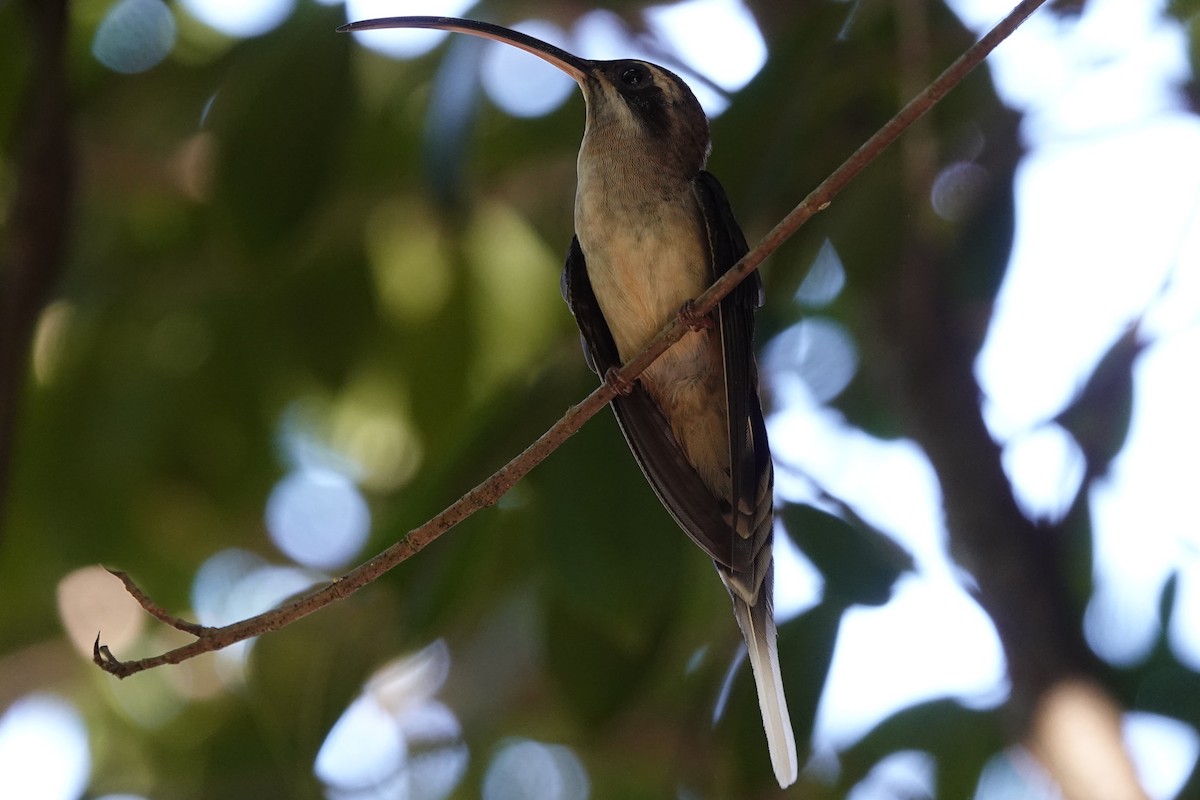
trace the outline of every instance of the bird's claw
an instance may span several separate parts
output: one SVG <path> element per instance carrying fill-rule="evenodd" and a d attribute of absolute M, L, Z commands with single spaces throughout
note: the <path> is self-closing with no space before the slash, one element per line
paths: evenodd
<path fill-rule="evenodd" d="M 611 367 L 605 372 L 604 379 L 605 383 L 610 387 L 618 394 L 623 396 L 627 396 L 633 391 L 633 383 L 628 380 L 621 375 L 619 369 L 615 367 Z"/>
<path fill-rule="evenodd" d="M 689 299 L 679 308 L 678 316 L 682 324 L 687 327 L 689 331 L 697 331 L 714 328 L 714 322 L 711 314 L 700 315 L 695 312 L 695 300 Z"/>

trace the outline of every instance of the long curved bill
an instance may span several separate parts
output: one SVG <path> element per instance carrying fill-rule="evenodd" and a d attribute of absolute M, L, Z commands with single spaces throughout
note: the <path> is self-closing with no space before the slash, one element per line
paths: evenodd
<path fill-rule="evenodd" d="M 406 16 L 374 19 L 349 23 L 338 28 L 339 32 L 405 28 L 435 29 L 463 33 L 505 43 L 535 55 L 566 73 L 581 85 L 592 70 L 589 62 L 548 43 L 523 33 L 490 23 L 452 17 Z"/>

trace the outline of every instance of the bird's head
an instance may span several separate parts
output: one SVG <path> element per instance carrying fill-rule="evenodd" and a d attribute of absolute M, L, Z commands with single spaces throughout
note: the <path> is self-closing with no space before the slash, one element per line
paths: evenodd
<path fill-rule="evenodd" d="M 413 16 L 375 19 L 349 23 L 338 30 L 352 31 L 394 28 L 419 28 L 447 30 L 499 41 L 526 51 L 553 65 L 574 79 L 583 92 L 587 109 L 587 135 L 592 146 L 615 151 L 628 158 L 643 156 L 671 162 L 671 167 L 689 176 L 703 168 L 709 149 L 708 123 L 702 107 L 690 89 L 680 77 L 663 67 L 640 60 L 590 60 L 581 58 L 535 37 L 494 24 L 458 18 Z"/>

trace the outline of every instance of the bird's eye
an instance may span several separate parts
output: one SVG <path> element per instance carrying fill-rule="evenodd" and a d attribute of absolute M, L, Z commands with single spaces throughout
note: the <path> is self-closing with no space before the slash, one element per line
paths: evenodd
<path fill-rule="evenodd" d="M 623 83 L 628 86 L 635 87 L 640 85 L 648 79 L 649 75 L 647 70 L 640 66 L 630 66 L 621 73 L 620 77 Z"/>

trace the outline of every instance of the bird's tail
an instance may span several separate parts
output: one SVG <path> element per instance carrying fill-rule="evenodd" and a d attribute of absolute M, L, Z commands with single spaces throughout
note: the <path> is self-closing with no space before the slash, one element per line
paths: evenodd
<path fill-rule="evenodd" d="M 785 788 L 795 782 L 798 772 L 798 766 L 794 734 L 783 689 L 776 644 L 776 630 L 769 598 L 760 592 L 757 603 L 751 606 L 736 592 L 731 592 L 736 618 L 747 645 L 769 750 L 775 774 L 780 786 Z"/>

